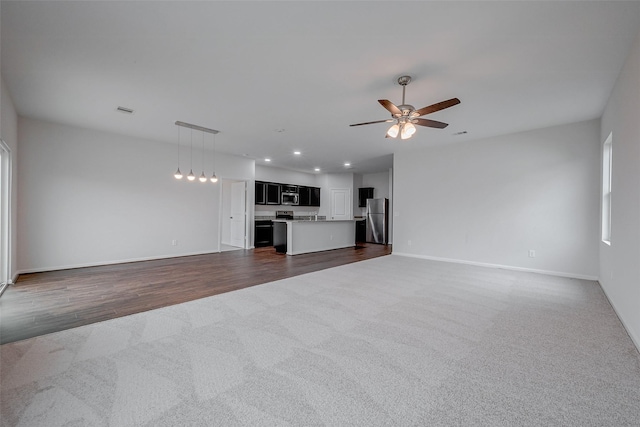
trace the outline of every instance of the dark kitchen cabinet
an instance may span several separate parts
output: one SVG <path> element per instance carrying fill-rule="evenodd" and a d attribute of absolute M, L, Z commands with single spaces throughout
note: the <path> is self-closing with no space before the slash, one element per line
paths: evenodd
<path fill-rule="evenodd" d="M 303 206 L 320 207 L 320 188 L 315 187 L 311 187 L 299 186 L 299 206 Z"/>
<path fill-rule="evenodd" d="M 266 183 L 266 204 L 273 205 L 277 205 L 281 204 L 280 195 L 280 184 L 272 183 Z"/>
<path fill-rule="evenodd" d="M 310 195 L 311 187 L 299 186 L 299 206 L 311 206 L 310 201 Z"/>
<path fill-rule="evenodd" d="M 355 241 L 358 242 L 366 242 L 366 221 L 364 220 L 357 220 L 355 223 L 355 228 L 356 232 Z"/>
<path fill-rule="evenodd" d="M 255 220 L 254 246 L 257 247 L 273 246 L 273 224 L 271 220 Z"/>
<path fill-rule="evenodd" d="M 374 188 L 370 187 L 367 187 L 363 188 L 359 188 L 359 207 L 366 207 L 366 200 L 374 198 Z"/>
<path fill-rule="evenodd" d="M 321 189 L 317 187 L 295 186 L 294 185 L 257 181 L 255 183 L 255 205 L 282 205 L 281 195 L 285 190 L 289 190 L 298 194 L 299 194 L 299 201 L 298 206 L 303 206 L 320 207 L 320 193 Z"/>
<path fill-rule="evenodd" d="M 319 207 L 320 205 L 320 190 L 322 189 L 315 187 L 310 187 L 310 206 Z"/>
<path fill-rule="evenodd" d="M 257 181 L 255 183 L 255 204 L 263 205 L 266 204 L 266 183 Z"/>

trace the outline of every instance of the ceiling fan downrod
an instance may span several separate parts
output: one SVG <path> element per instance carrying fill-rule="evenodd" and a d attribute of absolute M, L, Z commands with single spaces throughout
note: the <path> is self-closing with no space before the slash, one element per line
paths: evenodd
<path fill-rule="evenodd" d="M 402 76 L 398 78 L 398 84 L 402 86 L 403 87 L 402 100 L 402 105 L 405 105 L 405 91 L 406 87 L 411 81 L 411 77 L 409 76 Z"/>

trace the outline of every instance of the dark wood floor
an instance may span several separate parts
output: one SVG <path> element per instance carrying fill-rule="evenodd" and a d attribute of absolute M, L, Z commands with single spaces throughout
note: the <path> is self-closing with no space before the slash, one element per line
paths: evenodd
<path fill-rule="evenodd" d="M 341 265 L 390 254 L 391 246 L 363 244 L 356 247 L 294 256 L 276 254 L 272 247 L 140 262 L 21 275 L 17 283 L 8 288 L 0 299 L 0 343 L 6 343 L 184 302 Z"/>

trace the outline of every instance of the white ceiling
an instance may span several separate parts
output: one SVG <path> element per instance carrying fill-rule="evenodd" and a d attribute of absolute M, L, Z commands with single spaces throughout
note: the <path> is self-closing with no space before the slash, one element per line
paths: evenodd
<path fill-rule="evenodd" d="M 344 171 L 343 162 L 351 161 L 353 172 L 375 172 L 389 167 L 393 152 L 438 144 L 453 143 L 599 117 L 640 26 L 640 2 L 482 2 L 323 1 L 319 2 L 121 1 L 17 1 L 1 1 L 1 71 L 20 115 L 173 143 L 178 142 L 176 119 L 222 131 L 215 140 L 219 151 L 256 158 L 259 165 L 267 155 L 275 166 L 311 172 L 316 165 L 326 172 Z M 413 76 L 405 101 L 418 108 L 457 96 L 463 103 L 426 117 L 451 124 L 444 130 L 419 127 L 415 136 L 407 141 L 384 139 L 387 123 L 350 128 L 349 124 L 390 118 L 376 100 L 385 98 L 400 105 L 402 90 L 395 80 L 404 73 Z M 135 114 L 128 116 L 114 111 L 118 105 L 135 109 Z M 304 153 L 294 158 L 293 149 Z M 465 130 L 467 135 L 452 135 Z"/>

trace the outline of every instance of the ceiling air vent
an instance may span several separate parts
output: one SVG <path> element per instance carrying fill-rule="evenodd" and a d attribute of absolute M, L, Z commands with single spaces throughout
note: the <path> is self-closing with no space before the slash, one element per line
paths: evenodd
<path fill-rule="evenodd" d="M 120 106 L 118 106 L 116 110 L 119 112 L 129 114 L 133 114 L 134 112 L 134 110 L 132 109 Z"/>

